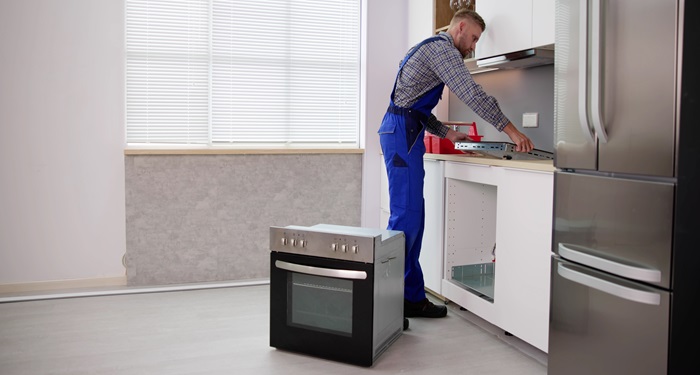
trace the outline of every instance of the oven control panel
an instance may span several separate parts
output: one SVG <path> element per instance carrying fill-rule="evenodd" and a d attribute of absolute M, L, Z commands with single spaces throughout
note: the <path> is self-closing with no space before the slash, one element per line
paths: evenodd
<path fill-rule="evenodd" d="M 309 227 L 300 226 L 270 227 L 270 250 L 274 251 L 313 256 L 367 263 L 372 263 L 382 254 L 377 254 L 376 250 L 380 248 L 382 244 L 394 236 L 403 236 L 402 232 L 375 229 L 321 224 Z"/>

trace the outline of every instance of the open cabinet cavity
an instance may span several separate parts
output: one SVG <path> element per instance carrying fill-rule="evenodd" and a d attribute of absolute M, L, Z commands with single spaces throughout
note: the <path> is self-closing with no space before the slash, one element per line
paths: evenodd
<path fill-rule="evenodd" d="M 487 184 L 446 178 L 446 193 L 447 197 L 445 238 L 446 272 L 451 283 L 470 292 L 487 301 L 493 303 L 495 296 L 496 272 L 496 230 L 497 208 L 497 186 Z"/>

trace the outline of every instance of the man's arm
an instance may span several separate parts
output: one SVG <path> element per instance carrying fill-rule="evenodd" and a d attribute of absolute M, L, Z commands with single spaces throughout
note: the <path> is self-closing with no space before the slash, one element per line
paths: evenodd
<path fill-rule="evenodd" d="M 449 128 L 440 122 L 435 116 L 436 115 L 431 114 L 426 122 L 426 130 L 430 133 L 439 137 L 440 138 L 444 138 L 447 136 Z"/>

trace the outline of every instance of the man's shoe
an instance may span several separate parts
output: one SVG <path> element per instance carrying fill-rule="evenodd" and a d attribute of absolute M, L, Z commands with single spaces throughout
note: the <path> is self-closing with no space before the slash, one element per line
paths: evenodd
<path fill-rule="evenodd" d="M 434 304 L 426 298 L 419 302 L 411 302 L 407 300 L 404 300 L 404 317 L 409 317 L 441 318 L 446 316 L 447 312 L 447 307 L 443 305 L 444 306 L 439 306 Z"/>

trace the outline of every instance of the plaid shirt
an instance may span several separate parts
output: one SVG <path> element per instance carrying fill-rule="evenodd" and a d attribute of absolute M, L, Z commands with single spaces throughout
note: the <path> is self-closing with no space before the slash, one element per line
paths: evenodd
<path fill-rule="evenodd" d="M 400 107 L 409 108 L 425 93 L 442 82 L 478 115 L 501 131 L 509 123 L 509 119 L 503 114 L 495 98 L 486 94 L 480 85 L 476 84 L 465 65 L 461 55 L 454 45 L 452 36 L 444 31 L 437 35 L 443 39 L 426 44 L 420 47 L 405 64 L 398 77 L 394 98 L 394 104 Z M 442 138 L 446 136 L 448 129 L 432 113 L 427 121 L 427 131 Z"/>

